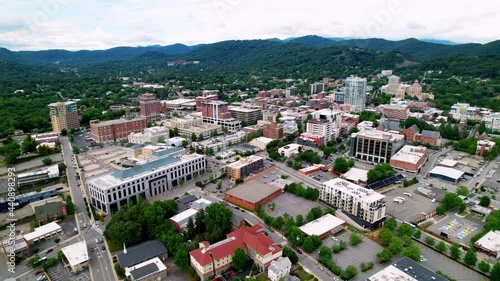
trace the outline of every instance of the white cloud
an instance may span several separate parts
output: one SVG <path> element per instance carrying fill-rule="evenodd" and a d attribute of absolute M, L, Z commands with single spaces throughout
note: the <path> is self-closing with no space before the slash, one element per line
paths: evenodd
<path fill-rule="evenodd" d="M 184 43 L 188 44 L 207 43 L 232 39 L 262 39 L 274 37 L 284 38 L 315 34 L 327 37 L 348 37 L 363 38 L 378 37 L 396 40 L 412 37 L 450 40 L 458 42 L 489 42 L 500 38 L 499 21 L 494 13 L 500 9 L 500 3 L 493 0 L 481 0 L 473 2 L 444 0 L 440 1 L 424 0 L 420 1 L 398 0 L 366 1 L 358 0 L 344 1 L 312 0 L 308 1 L 298 0 L 204 0 L 171 0 L 167 1 L 153 0 L 113 0 L 103 3 L 97 0 L 82 1 L 68 0 L 40 0 L 36 6 L 25 1 L 0 1 L 2 16 L 0 20 L 0 45 L 13 49 L 100 49 L 126 45 L 133 46 L 142 45 Z"/>

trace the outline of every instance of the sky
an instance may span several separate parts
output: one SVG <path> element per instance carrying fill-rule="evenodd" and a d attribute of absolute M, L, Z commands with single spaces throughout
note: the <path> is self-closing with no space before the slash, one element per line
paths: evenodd
<path fill-rule="evenodd" d="M 0 47 L 16 50 L 41 50 L 50 49 L 85 50 L 105 49 L 118 46 L 170 45 L 176 43 L 191 45 L 229 40 L 252 39 L 285 38 L 315 35 L 326 37 L 359 38 L 379 38 L 398 40 L 409 38 L 445 40 L 461 43 L 486 43 L 500 39 L 500 17 L 496 17 L 496 12 L 500 10 L 500 0 L 457 1 L 445 0 L 351 0 L 347 1 L 323 0 L 156 0 L 0 0 Z"/>

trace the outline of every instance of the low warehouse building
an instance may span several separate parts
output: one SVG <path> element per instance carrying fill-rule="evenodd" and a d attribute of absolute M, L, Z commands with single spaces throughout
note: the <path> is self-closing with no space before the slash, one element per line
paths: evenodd
<path fill-rule="evenodd" d="M 307 236 L 315 235 L 323 238 L 327 236 L 333 235 L 344 229 L 347 225 L 345 221 L 330 214 L 327 214 L 323 216 L 300 227 L 300 230 Z"/>
<path fill-rule="evenodd" d="M 264 184 L 256 182 L 251 182 L 231 189 L 224 194 L 224 199 L 232 203 L 240 206 L 252 211 L 256 210 L 259 205 L 262 206 L 269 202 L 280 195 L 283 191 L 280 187 Z"/>
<path fill-rule="evenodd" d="M 452 182 L 456 183 L 461 179 L 463 178 L 464 174 L 462 171 L 451 168 L 450 168 L 439 166 L 434 167 L 429 173 L 430 176 L 433 177 Z"/>

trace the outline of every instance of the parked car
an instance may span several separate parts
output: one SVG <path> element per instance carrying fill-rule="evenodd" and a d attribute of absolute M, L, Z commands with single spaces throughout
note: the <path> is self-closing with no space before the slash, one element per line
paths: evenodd
<path fill-rule="evenodd" d="M 102 246 L 101 250 L 102 248 L 102 251 L 105 251 L 105 246 Z"/>
<path fill-rule="evenodd" d="M 48 253 L 49 253 L 53 251 L 53 249 L 49 249 L 45 252 Z"/>
<path fill-rule="evenodd" d="M 34 272 L 36 273 L 33 274 L 37 275 L 43 272 L 43 271 L 44 270 L 40 269 Z"/>
<path fill-rule="evenodd" d="M 300 254 L 302 254 L 302 251 L 299 249 L 297 249 L 297 253 Z"/>

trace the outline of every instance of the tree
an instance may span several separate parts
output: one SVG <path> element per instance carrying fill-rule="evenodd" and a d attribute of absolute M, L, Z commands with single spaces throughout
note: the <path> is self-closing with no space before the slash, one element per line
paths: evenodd
<path fill-rule="evenodd" d="M 393 258 L 393 254 L 387 249 L 384 249 L 384 250 L 376 254 L 378 263 L 382 264 L 387 262 L 391 260 Z"/>
<path fill-rule="evenodd" d="M 288 247 L 284 247 L 283 250 L 283 257 L 287 257 L 289 258 L 291 263 L 294 264 L 296 264 L 298 261 L 299 260 L 297 254 L 292 249 Z"/>
<path fill-rule="evenodd" d="M 236 270 L 240 271 L 244 269 L 245 266 L 248 259 L 247 255 L 244 249 L 240 248 L 237 248 L 234 252 L 232 258 L 232 264 Z"/>
<path fill-rule="evenodd" d="M 422 232 L 418 229 L 417 230 L 414 234 L 413 236 L 417 239 L 420 239 L 421 237 Z"/>
<path fill-rule="evenodd" d="M 189 217 L 186 227 L 186 230 L 185 235 L 188 240 L 189 238 L 189 240 L 194 238 L 196 233 L 195 230 L 195 225 L 192 217 Z"/>
<path fill-rule="evenodd" d="M 59 163 L 58 165 L 58 169 L 60 173 L 64 173 L 66 170 L 67 166 L 63 163 Z"/>
<path fill-rule="evenodd" d="M 372 183 L 389 177 L 394 176 L 395 173 L 391 165 L 387 163 L 380 163 L 375 166 L 375 168 L 369 170 L 368 173 L 368 183 Z"/>
<path fill-rule="evenodd" d="M 479 126 L 477 130 L 479 134 L 480 135 L 487 131 L 486 125 L 484 121 L 482 121 Z"/>
<path fill-rule="evenodd" d="M 354 233 L 352 233 L 349 238 L 351 246 L 352 244 L 353 246 L 358 244 L 362 242 L 362 238 L 356 234 Z"/>
<path fill-rule="evenodd" d="M 497 262 L 493 267 L 491 271 L 490 276 L 491 280 L 500 280 L 500 263 Z"/>
<path fill-rule="evenodd" d="M 348 265 L 345 270 L 343 270 L 340 276 L 341 279 L 345 280 L 349 280 L 355 277 L 358 273 L 357 268 L 353 265 Z"/>
<path fill-rule="evenodd" d="M 450 255 L 453 259 L 458 260 L 460 259 L 461 255 L 461 253 L 460 248 L 458 244 L 452 244 L 450 247 Z"/>
<path fill-rule="evenodd" d="M 28 134 L 24 139 L 22 144 L 21 147 L 23 152 L 32 152 L 36 151 L 37 142 Z"/>
<path fill-rule="evenodd" d="M 48 158 L 44 158 L 42 161 L 42 163 L 46 166 L 50 165 L 54 162 L 53 161 L 52 159 L 47 157 Z"/>
<path fill-rule="evenodd" d="M 206 220 L 206 215 L 205 210 L 201 209 L 195 216 L 195 227 L 194 232 L 197 234 L 201 234 L 205 233 L 206 229 L 205 218 Z"/>
<path fill-rule="evenodd" d="M 158 143 L 164 143 L 165 141 L 165 137 L 163 136 L 159 136 L 157 140 Z"/>
<path fill-rule="evenodd" d="M 393 238 L 394 236 L 393 232 L 390 229 L 384 228 L 380 231 L 379 235 L 379 239 L 382 245 L 384 246 L 388 246 L 392 240 L 392 236 Z"/>
<path fill-rule="evenodd" d="M 415 230 L 414 229 L 413 227 L 405 223 L 403 223 L 397 228 L 397 232 L 402 236 L 406 236 L 405 235 L 412 237 L 411 236 Z"/>
<path fill-rule="evenodd" d="M 469 249 L 466 253 L 463 259 L 464 263 L 470 266 L 475 266 L 478 260 L 477 255 L 475 251 L 471 249 Z"/>
<path fill-rule="evenodd" d="M 441 241 L 436 245 L 436 249 L 441 252 L 446 252 L 447 248 L 447 246 L 445 242 Z"/>
<path fill-rule="evenodd" d="M 303 225 L 304 223 L 304 219 L 302 215 L 300 214 L 296 216 L 296 222 L 295 224 L 299 227 Z"/>
<path fill-rule="evenodd" d="M 403 252 L 403 256 L 405 256 L 415 261 L 420 261 L 420 259 L 421 251 L 419 247 L 415 245 L 411 245 L 410 247 L 405 248 L 405 250 Z"/>
<path fill-rule="evenodd" d="M 188 267 L 190 258 L 189 254 L 185 247 L 180 247 L 177 251 L 175 255 L 174 262 L 174 264 L 180 268 L 184 269 Z"/>
<path fill-rule="evenodd" d="M 215 203 L 210 205 L 205 208 L 206 217 L 205 221 L 206 227 L 207 232 L 213 234 L 212 236 L 211 234 L 212 240 L 208 242 L 214 243 L 218 241 L 225 237 L 225 235 L 231 231 L 231 219 L 233 214 L 231 210 L 219 203 Z"/>
<path fill-rule="evenodd" d="M 395 255 L 399 253 L 403 250 L 403 244 L 401 239 L 397 237 L 393 236 L 389 245 L 387 249 L 393 254 Z"/>
<path fill-rule="evenodd" d="M 391 218 L 387 219 L 384 223 L 384 228 L 387 228 L 391 230 L 395 230 L 397 226 L 397 223 L 395 219 L 394 218 Z"/>
<path fill-rule="evenodd" d="M 204 140 L 204 137 L 202 133 L 200 133 L 198 137 L 198 141 L 200 142 Z"/>
<path fill-rule="evenodd" d="M 457 188 L 457 192 L 456 192 L 458 195 L 467 196 L 469 195 L 469 191 L 467 187 L 465 186 L 460 186 Z"/>
<path fill-rule="evenodd" d="M 481 271 L 485 273 L 488 273 L 490 271 L 490 267 L 491 267 L 489 263 L 483 260 L 479 263 L 479 265 L 478 266 Z"/>
<path fill-rule="evenodd" d="M 191 139 L 194 143 L 197 139 L 197 137 L 195 133 L 193 132 L 191 136 Z"/>
<path fill-rule="evenodd" d="M 321 256 L 328 257 L 326 258 L 330 259 L 332 255 L 332 250 L 327 246 L 321 246 L 319 251 L 319 255 Z"/>
<path fill-rule="evenodd" d="M 122 267 L 121 267 L 119 263 L 116 263 L 114 266 L 115 271 L 118 277 L 122 279 L 126 278 L 125 277 L 125 269 Z"/>
<path fill-rule="evenodd" d="M 436 242 L 435 239 L 431 238 L 433 237 L 427 236 L 426 235 L 425 242 L 425 243 L 431 246 L 434 246 Z"/>
<path fill-rule="evenodd" d="M 491 199 L 487 196 L 486 195 L 481 197 L 479 205 L 483 206 L 484 207 L 489 207 L 490 203 L 491 203 Z"/>
<path fill-rule="evenodd" d="M 70 215 L 74 214 L 75 210 L 75 208 L 74 203 L 73 203 L 70 195 L 67 195 L 66 200 L 66 206 L 67 214 Z"/>
<path fill-rule="evenodd" d="M 184 139 L 183 141 L 182 139 L 182 146 L 185 147 L 188 145 L 188 141 Z"/>
<path fill-rule="evenodd" d="M 338 157 L 340 158 L 335 159 L 333 167 L 334 171 L 341 173 L 344 173 L 348 171 L 349 169 L 348 163 L 346 159 L 342 157 Z"/>

